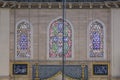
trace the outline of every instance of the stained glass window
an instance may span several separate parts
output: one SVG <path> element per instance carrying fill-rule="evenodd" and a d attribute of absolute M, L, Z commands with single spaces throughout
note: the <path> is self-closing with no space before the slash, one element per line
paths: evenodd
<path fill-rule="evenodd" d="M 69 22 L 65 20 L 64 23 L 64 36 L 63 33 L 63 20 L 64 19 L 60 18 L 55 20 L 50 24 L 49 31 L 49 58 L 61 58 L 63 53 L 63 42 L 64 44 L 64 54 L 66 58 L 72 58 L 72 27 Z"/>
<path fill-rule="evenodd" d="M 31 52 L 32 48 L 31 50 L 32 39 L 32 35 L 31 32 L 32 34 L 31 25 L 26 21 L 23 21 L 19 22 L 19 23 L 16 27 L 16 57 L 19 58 L 30 58 L 31 56 Z"/>
<path fill-rule="evenodd" d="M 104 27 L 102 23 L 98 21 L 96 21 L 92 22 L 92 24 L 90 25 L 89 32 L 89 44 L 90 42 L 89 47 L 89 53 L 90 57 L 104 57 L 104 53 L 105 43 L 104 45 L 105 41 L 105 38 Z"/>

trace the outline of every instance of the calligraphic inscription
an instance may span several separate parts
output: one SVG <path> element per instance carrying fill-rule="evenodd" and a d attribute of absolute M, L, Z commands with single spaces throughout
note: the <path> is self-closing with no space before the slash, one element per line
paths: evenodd
<path fill-rule="evenodd" d="M 26 64 L 13 64 L 13 75 L 27 75 L 27 71 L 28 65 Z"/>
<path fill-rule="evenodd" d="M 93 75 L 108 75 L 108 64 L 93 64 Z"/>

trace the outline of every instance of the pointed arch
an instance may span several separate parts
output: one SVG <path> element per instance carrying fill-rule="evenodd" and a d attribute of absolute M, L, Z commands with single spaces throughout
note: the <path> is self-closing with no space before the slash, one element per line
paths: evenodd
<path fill-rule="evenodd" d="M 102 59 L 103 60 L 106 56 L 105 49 L 106 51 L 105 47 L 106 49 L 106 36 L 105 38 L 106 35 L 105 30 L 106 32 L 105 26 L 103 22 L 99 20 L 95 20 L 91 22 L 88 27 L 88 44 L 87 42 L 88 46 L 87 44 L 88 48 L 88 57 L 94 59 Z"/>
<path fill-rule="evenodd" d="M 33 31 L 32 26 L 27 20 L 22 20 L 18 22 L 17 21 L 16 28 L 15 33 L 16 31 L 15 38 L 15 50 L 16 48 L 15 52 L 16 50 L 15 55 L 16 59 L 20 59 L 23 58 L 21 59 L 25 58 L 23 59 L 32 58 L 32 50 L 33 52 L 32 47 L 33 40 L 32 35 Z"/>
<path fill-rule="evenodd" d="M 48 59 L 54 60 L 55 59 L 60 59 L 62 58 L 63 48 L 63 42 L 64 44 L 64 52 L 66 59 L 72 59 L 73 57 L 73 33 L 74 35 L 72 24 L 67 20 L 65 20 L 64 27 L 64 41 L 63 38 L 63 21 L 62 17 L 58 17 L 60 18 L 55 19 L 52 21 L 51 22 L 48 27 L 48 37 L 47 35 L 48 39 L 48 53 L 47 55 Z"/>

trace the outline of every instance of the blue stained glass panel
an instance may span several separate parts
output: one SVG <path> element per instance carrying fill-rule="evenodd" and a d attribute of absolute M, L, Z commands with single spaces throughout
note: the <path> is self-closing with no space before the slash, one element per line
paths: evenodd
<path fill-rule="evenodd" d="M 89 51 L 90 57 L 103 57 L 104 55 L 104 46 L 105 46 L 104 42 L 105 44 L 104 39 L 105 41 L 104 36 L 104 29 L 102 24 L 98 21 L 94 21 L 90 26 L 90 27 L 89 31 L 90 29 L 89 34 L 89 43 L 90 41 L 89 46 Z"/>
<path fill-rule="evenodd" d="M 98 32 L 93 32 L 93 43 L 92 41 L 93 46 L 93 50 L 97 50 L 100 49 L 100 36 Z"/>
<path fill-rule="evenodd" d="M 62 32 L 63 30 L 63 24 L 62 23 L 58 23 L 58 32 Z"/>
<path fill-rule="evenodd" d="M 28 42 L 27 37 L 25 34 L 21 34 L 19 43 L 21 51 L 22 50 L 23 50 L 27 49 L 28 45 L 27 46 Z"/>
<path fill-rule="evenodd" d="M 19 58 L 17 57 L 22 58 L 30 58 L 31 56 L 31 51 L 32 37 L 31 30 L 32 32 L 31 27 L 28 22 L 24 21 L 20 22 L 16 27 L 16 33 L 17 31 L 16 38 L 16 44 L 17 42 L 16 49 L 16 57 Z"/>

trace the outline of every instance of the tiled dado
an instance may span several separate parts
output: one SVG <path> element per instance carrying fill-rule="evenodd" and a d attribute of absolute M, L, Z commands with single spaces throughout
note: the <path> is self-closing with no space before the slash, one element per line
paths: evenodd
<path fill-rule="evenodd" d="M 33 80 L 30 78 L 22 78 L 24 77 L 18 78 L 11 78 L 11 79 L 7 77 L 8 78 L 4 77 L 0 77 L 0 80 Z M 89 77 L 89 80 L 120 80 L 120 78 L 111 78 L 113 79 L 109 78 L 97 78 L 99 77 L 93 78 Z"/>
<path fill-rule="evenodd" d="M 31 62 L 23 61 L 25 62 L 21 61 L 23 62 L 19 61 L 15 61 L 17 62 L 11 62 L 10 65 L 10 75 L 11 79 L 9 80 L 32 80 L 33 72 L 32 68 L 34 67 L 32 66 L 36 64 L 36 62 Z M 88 66 L 88 80 L 112 80 L 111 75 L 110 77 L 111 73 L 110 75 L 111 72 L 110 67 L 110 62 L 100 62 L 96 61 L 98 62 L 85 62 L 84 64 Z M 27 73 L 28 74 L 23 75 L 19 75 L 13 74 L 13 64 L 19 65 L 23 64 L 27 64 L 27 69 L 26 67 Z M 101 74 L 97 75 L 99 74 L 95 75 L 97 74 L 93 74 L 93 65 L 98 65 L 99 68 L 99 64 L 100 65 L 104 65 L 102 66 L 107 65 L 108 67 L 106 71 L 108 71 L 107 74 L 103 74 L 105 75 Z M 74 60 L 74 63 L 72 65 L 83 65 L 83 62 L 75 62 Z M 40 65 L 43 65 L 43 64 L 40 63 L 42 62 L 37 63 Z M 120 79 L 112 79 L 115 80 L 120 80 Z M 45 61 L 44 65 L 45 65 L 47 65 Z M 69 65 L 70 65 L 72 64 L 66 63 Z M 101 66 L 100 67 L 99 69 L 101 69 Z"/>

